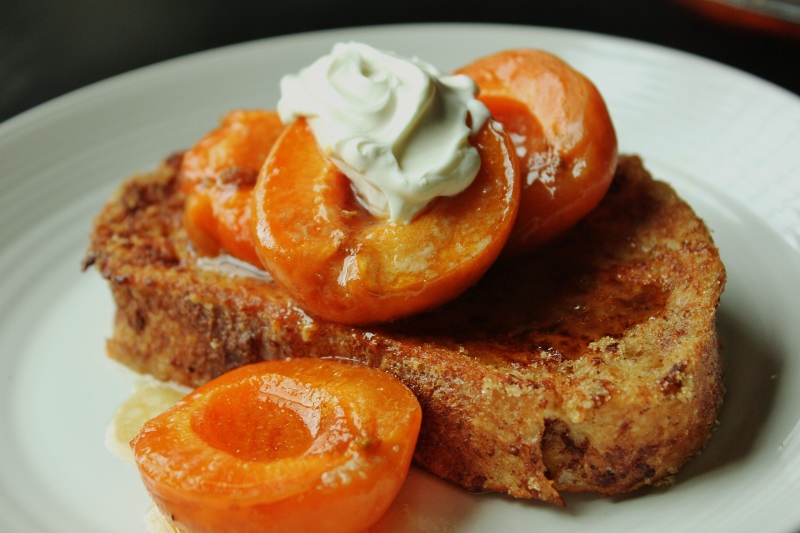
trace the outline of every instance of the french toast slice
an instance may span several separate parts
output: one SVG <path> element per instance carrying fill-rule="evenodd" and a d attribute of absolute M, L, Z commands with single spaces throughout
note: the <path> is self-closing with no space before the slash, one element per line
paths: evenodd
<path fill-rule="evenodd" d="M 714 426 L 723 393 L 714 316 L 725 281 L 725 271 L 706 226 L 667 184 L 652 180 L 637 157 L 622 157 L 607 197 L 590 215 L 556 242 L 527 256 L 495 264 L 477 285 L 441 309 L 389 324 L 357 327 L 325 322 L 304 313 L 262 272 L 225 258 L 197 258 L 181 224 L 184 198 L 176 182 L 180 156 L 173 156 L 152 173 L 138 176 L 124 183 L 95 221 L 85 265 L 95 264 L 110 284 L 117 307 L 113 336 L 107 342 L 108 355 L 137 371 L 195 387 L 235 367 L 266 359 L 290 357 L 332 357 L 354 359 L 389 372 L 404 382 L 417 396 L 423 408 L 423 424 L 415 454 L 417 465 L 472 491 L 490 490 L 563 504 L 559 491 L 595 491 L 607 496 L 665 480 L 704 445 Z"/>

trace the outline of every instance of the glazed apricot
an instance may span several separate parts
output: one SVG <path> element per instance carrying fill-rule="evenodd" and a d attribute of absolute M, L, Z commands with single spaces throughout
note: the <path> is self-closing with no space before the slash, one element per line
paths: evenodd
<path fill-rule="evenodd" d="M 180 171 L 181 188 L 187 195 L 184 216 L 184 225 L 199 255 L 215 256 L 224 251 L 235 257 L 260 267 L 260 262 L 254 250 L 250 219 L 251 198 L 257 175 L 275 141 L 284 128 L 277 114 L 271 111 L 249 111 L 237 110 L 229 113 L 222 118 L 220 127 L 210 132 L 184 155 Z"/>
<path fill-rule="evenodd" d="M 318 149 L 313 133 L 301 118 L 288 127 L 276 144 L 261 172 L 254 194 L 254 232 L 258 256 L 275 281 L 311 314 L 339 323 L 358 324 L 385 322 L 433 308 L 454 298 L 477 281 L 499 255 L 513 224 L 519 201 L 518 169 L 512 142 L 496 122 L 490 121 L 470 139 L 481 157 L 480 170 L 471 185 L 456 196 L 436 198 L 408 224 L 373 217 L 357 200 L 348 179 Z"/>
<path fill-rule="evenodd" d="M 519 159 L 522 185 L 521 201 L 517 220 L 504 250 L 504 256 L 524 253 L 553 238 L 575 224 L 599 203 L 609 186 L 616 168 L 617 144 L 615 131 L 602 96 L 588 79 L 557 57 L 544 51 L 523 49 L 506 51 L 479 59 L 456 72 L 471 77 L 480 87 L 479 99 L 485 103 L 494 117 L 504 125 L 514 141 Z"/>
<path fill-rule="evenodd" d="M 135 459 L 144 483 L 160 511 L 188 533 L 249 532 L 352 532 L 365 530 L 381 517 L 399 490 L 407 474 L 421 422 L 421 409 L 415 397 L 402 383 L 384 372 L 359 364 L 335 360 L 295 359 L 260 363 L 238 368 L 204 385 L 163 414 L 147 422 L 132 443 Z"/>

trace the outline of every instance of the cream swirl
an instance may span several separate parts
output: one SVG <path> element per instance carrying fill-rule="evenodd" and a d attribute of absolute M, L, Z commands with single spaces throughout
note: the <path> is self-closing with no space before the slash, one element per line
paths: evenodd
<path fill-rule="evenodd" d="M 469 136 L 477 132 L 490 116 L 486 107 L 476 99 L 477 86 L 467 75 L 443 76 L 435 67 L 416 58 L 405 59 L 360 43 L 337 43 L 331 52 L 297 74 L 284 76 L 281 82 L 281 98 L 277 107 L 282 121 L 287 124 L 299 117 L 306 117 L 321 149 L 352 182 L 361 201 L 374 214 L 388 217 L 393 221 L 409 222 L 415 214 L 436 196 L 452 196 L 466 189 L 477 174 L 481 164 L 478 152 L 469 142 Z"/>

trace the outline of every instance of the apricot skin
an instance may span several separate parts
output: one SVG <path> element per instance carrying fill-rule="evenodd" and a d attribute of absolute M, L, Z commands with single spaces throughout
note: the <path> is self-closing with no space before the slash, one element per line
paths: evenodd
<path fill-rule="evenodd" d="M 361 532 L 376 522 L 387 509 L 406 477 L 421 423 L 421 409 L 414 395 L 390 374 L 359 364 L 344 361 L 307 359 L 260 362 L 233 370 L 197 389 L 171 409 L 146 423 L 131 445 L 145 486 L 162 513 L 189 533 L 250 532 Z"/>
<path fill-rule="evenodd" d="M 215 256 L 223 252 L 261 268 L 261 264 L 255 252 L 251 232 L 251 197 L 256 178 L 274 143 L 284 128 L 276 112 L 235 110 L 224 116 L 219 127 L 206 135 L 184 154 L 180 172 L 181 188 L 187 196 L 184 218 L 184 226 L 198 253 L 205 256 Z"/>
<path fill-rule="evenodd" d="M 554 238 L 577 223 L 600 202 L 612 180 L 617 160 L 617 143 L 615 131 L 602 96 L 590 81 L 558 57 L 540 50 L 519 49 L 507 51 L 481 58 L 456 71 L 472 78 L 480 88 L 479 97 L 513 137 L 520 162 L 521 182 L 521 201 L 517 220 L 503 252 L 504 257 L 523 254 Z"/>

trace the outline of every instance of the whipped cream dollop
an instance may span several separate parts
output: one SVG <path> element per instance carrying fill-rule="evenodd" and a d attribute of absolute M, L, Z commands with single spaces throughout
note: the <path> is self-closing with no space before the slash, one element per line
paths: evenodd
<path fill-rule="evenodd" d="M 337 43 L 331 52 L 297 74 L 284 76 L 281 81 L 281 97 L 277 109 L 282 121 L 287 125 L 299 117 L 305 117 L 322 151 L 351 180 L 362 203 L 376 216 L 388 216 L 391 221 L 409 222 L 415 214 L 436 196 L 452 196 L 466 189 L 477 175 L 480 165 L 479 153 L 469 142 L 469 136 L 477 132 L 491 115 L 488 110 L 476 97 L 478 86 L 466 75 L 443 76 L 435 67 L 416 58 L 405 59 L 360 43 Z"/>

